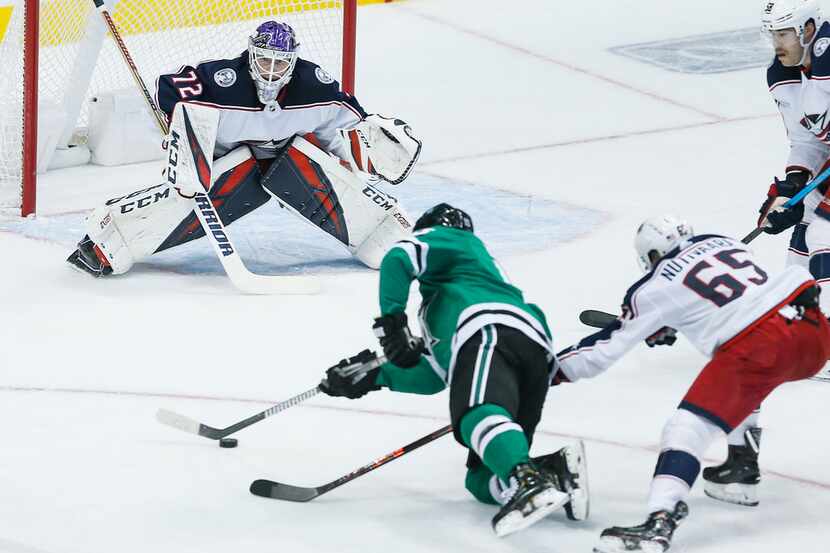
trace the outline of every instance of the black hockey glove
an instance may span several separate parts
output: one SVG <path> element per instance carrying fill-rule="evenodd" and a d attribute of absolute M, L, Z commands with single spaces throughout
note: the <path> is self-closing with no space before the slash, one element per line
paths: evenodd
<path fill-rule="evenodd" d="M 365 365 L 377 359 L 377 354 L 367 349 L 350 358 L 341 360 L 338 364 L 326 370 L 326 378 L 320 382 L 319 388 L 322 392 L 333 397 L 345 397 L 351 399 L 357 399 L 372 391 L 381 389 L 375 382 L 380 371 L 380 366 L 367 370 Z"/>
<path fill-rule="evenodd" d="M 373 327 L 375 333 L 388 360 L 399 367 L 408 368 L 415 366 L 419 361 L 424 348 L 423 340 L 412 335 L 408 327 L 406 314 L 402 312 L 386 315 L 376 318 Z"/>
<path fill-rule="evenodd" d="M 793 198 L 806 184 L 811 176 L 805 171 L 789 171 L 783 181 L 776 178 L 770 186 L 766 199 L 759 210 L 760 216 L 758 222 L 759 226 L 766 224 L 764 232 L 771 234 L 777 234 L 799 223 L 803 219 L 804 207 L 803 202 L 789 209 L 773 210 L 776 198 Z"/>
<path fill-rule="evenodd" d="M 653 334 L 645 339 L 645 343 L 650 347 L 653 347 L 663 345 L 671 346 L 677 341 L 677 331 L 673 328 L 667 326 L 666 325 Z"/>

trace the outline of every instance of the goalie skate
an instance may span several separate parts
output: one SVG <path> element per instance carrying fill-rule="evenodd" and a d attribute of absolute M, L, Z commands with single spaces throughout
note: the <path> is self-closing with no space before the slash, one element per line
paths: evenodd
<path fill-rule="evenodd" d="M 532 463 L 524 463 L 515 467 L 510 477 L 512 496 L 492 520 L 492 526 L 497 536 L 503 537 L 528 527 L 555 511 L 569 501 L 570 496 L 558 490 L 550 477 L 543 471 L 538 470 Z"/>
<path fill-rule="evenodd" d="M 570 500 L 564 507 L 568 519 L 576 521 L 586 520 L 589 515 L 590 507 L 586 455 L 583 441 L 579 440 L 576 444 L 564 447 L 554 453 L 533 459 L 534 463 L 543 471 L 549 474 L 559 490 L 569 494 Z"/>
<path fill-rule="evenodd" d="M 107 276 L 113 272 L 112 268 L 106 258 L 95 243 L 88 236 L 84 236 L 81 241 L 77 244 L 77 249 L 68 257 L 66 261 L 75 268 L 96 277 Z"/>

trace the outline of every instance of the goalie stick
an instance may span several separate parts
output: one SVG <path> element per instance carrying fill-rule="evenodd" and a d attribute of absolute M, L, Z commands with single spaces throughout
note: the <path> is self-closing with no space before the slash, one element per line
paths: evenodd
<path fill-rule="evenodd" d="M 224 428 L 216 428 L 199 422 L 188 417 L 166 409 L 159 409 L 156 414 L 156 419 L 163 424 L 190 433 L 214 440 L 219 440 L 237 432 L 262 420 L 301 403 L 321 392 L 319 385 L 276 404 L 267 409 Z M 370 371 L 386 362 L 384 355 L 364 364 L 357 364 L 350 370 L 344 370 L 344 375 L 354 375 Z"/>
<path fill-rule="evenodd" d="M 447 425 L 417 440 L 381 457 L 376 460 L 330 482 L 316 487 L 304 487 L 281 483 L 265 479 L 259 479 L 252 482 L 250 486 L 250 492 L 257 496 L 296 502 L 308 502 L 332 490 L 366 474 L 451 432 L 453 426 Z"/>
<path fill-rule="evenodd" d="M 312 294 L 319 291 L 319 285 L 305 278 L 282 276 L 269 276 L 252 273 L 244 264 L 232 242 L 208 194 L 200 192 L 193 197 L 195 213 L 223 268 L 233 284 L 240 291 L 247 294 Z M 91 0 L 100 13 L 136 84 L 140 90 L 162 134 L 166 136 L 169 132 L 166 115 L 155 104 L 122 37 L 103 0 Z"/>

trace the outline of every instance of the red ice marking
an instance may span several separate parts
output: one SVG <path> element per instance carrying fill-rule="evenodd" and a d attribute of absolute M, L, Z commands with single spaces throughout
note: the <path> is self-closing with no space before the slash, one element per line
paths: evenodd
<path fill-rule="evenodd" d="M 410 14 L 450 28 L 454 30 L 526 55 L 605 82 L 674 106 L 680 108 L 691 111 L 703 116 L 717 120 L 724 120 L 722 116 L 673 100 L 669 98 L 634 86 L 551 57 L 479 32 L 475 30 L 462 27 L 456 24 L 431 15 L 417 12 L 409 8 L 399 7 Z"/>
<path fill-rule="evenodd" d="M 193 400 L 226 401 L 242 403 L 263 404 L 274 404 L 278 402 L 272 400 L 211 396 L 203 395 L 156 392 L 146 392 L 115 390 L 99 390 L 68 388 L 56 388 L 33 386 L 0 386 L 0 392 L 42 392 L 88 394 L 123 396 L 145 398 L 160 398 Z M 660 447 L 634 444 L 601 438 L 536 429 L 536 433 L 544 435 L 572 439 L 581 439 L 589 442 L 631 450 L 650 453 L 660 453 Z M 388 416 L 435 421 L 446 421 L 445 417 L 406 413 L 373 409 L 352 408 L 322 405 L 304 404 L 299 407 L 364 414 Z M 763 470 L 762 474 L 775 476 L 779 478 L 830 491 L 830 483 L 804 478 L 770 470 Z M 701 460 L 710 463 L 719 462 L 723 459 L 713 459 L 705 458 Z"/>

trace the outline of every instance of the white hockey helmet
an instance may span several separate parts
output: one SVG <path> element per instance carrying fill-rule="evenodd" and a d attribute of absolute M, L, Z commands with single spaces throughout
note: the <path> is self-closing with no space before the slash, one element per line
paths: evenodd
<path fill-rule="evenodd" d="M 801 62 L 803 63 L 806 56 L 807 48 L 815 37 L 815 33 L 809 41 L 805 39 L 805 32 L 806 24 L 812 20 L 817 33 L 824 20 L 818 0 L 763 0 L 762 17 L 762 33 L 771 43 L 773 32 L 793 28 L 800 44 L 805 50 Z"/>
<path fill-rule="evenodd" d="M 638 261 L 644 272 L 650 271 L 657 262 L 670 251 L 684 243 L 693 236 L 693 229 L 689 224 L 671 215 L 664 215 L 649 218 L 640 225 L 636 233 L 634 245 L 638 255 Z"/>

